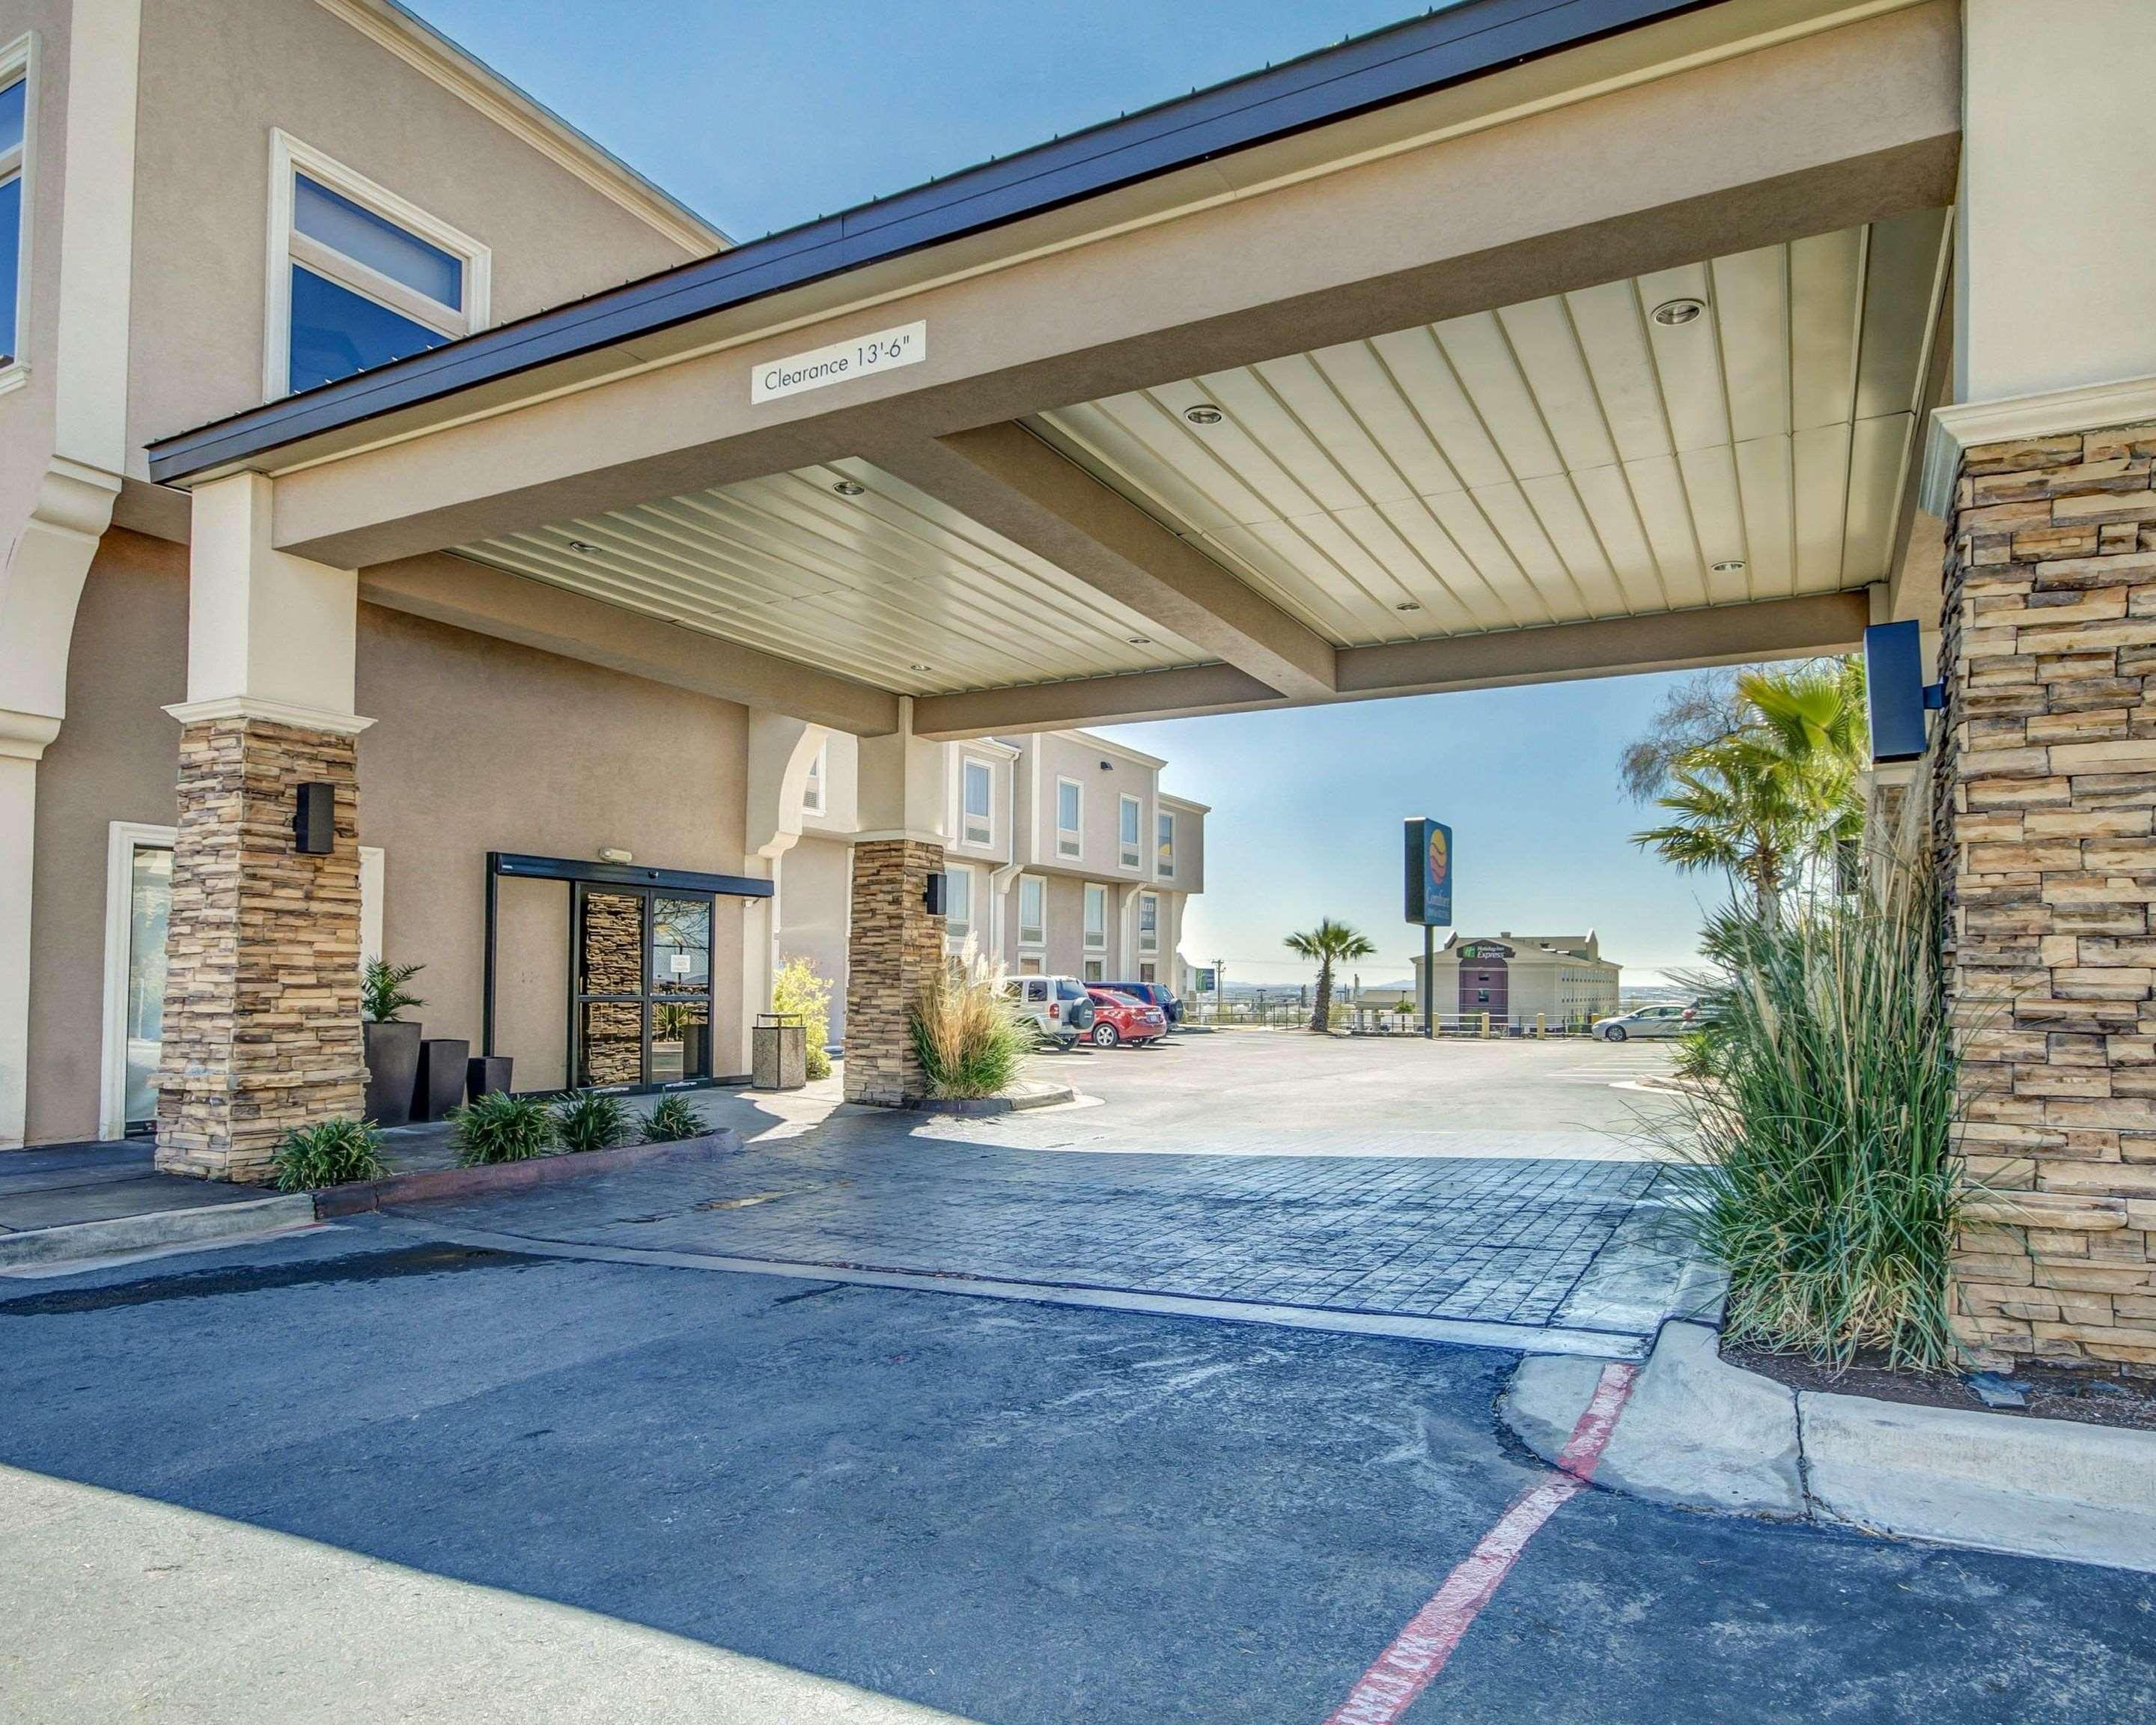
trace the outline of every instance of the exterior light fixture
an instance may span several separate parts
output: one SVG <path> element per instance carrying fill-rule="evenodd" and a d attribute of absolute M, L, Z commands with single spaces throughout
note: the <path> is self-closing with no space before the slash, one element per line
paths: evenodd
<path fill-rule="evenodd" d="M 1744 559 L 1725 559 L 1712 564 L 1712 572 L 1718 574 L 1732 574 L 1744 572 L 1748 565 Z"/>
<path fill-rule="evenodd" d="M 627 848 L 610 846 L 600 848 L 597 854 L 600 860 L 613 865 L 625 865 L 633 861 L 633 853 Z"/>
<path fill-rule="evenodd" d="M 853 497 L 863 495 L 866 488 L 856 480 L 843 478 L 833 483 L 832 489 L 838 495 Z"/>
<path fill-rule="evenodd" d="M 1656 322 L 1666 327 L 1681 327 L 1697 321 L 1707 310 L 1704 301 L 1697 298 L 1683 297 L 1663 302 L 1654 308 L 1651 316 Z"/>
<path fill-rule="evenodd" d="M 567 542 L 567 547 L 572 552 L 580 555 L 590 555 L 597 552 L 600 547 L 590 542 L 580 540 L 572 540 Z"/>
<path fill-rule="evenodd" d="M 1188 407 L 1183 410 L 1183 416 L 1189 424 L 1198 426 L 1210 426 L 1220 423 L 1224 418 L 1223 410 L 1209 403 L 1201 403 Z"/>
<path fill-rule="evenodd" d="M 309 781 L 298 783 L 292 826 L 295 850 L 301 855 L 326 855 L 333 853 L 335 835 L 334 786 L 331 782 Z"/>

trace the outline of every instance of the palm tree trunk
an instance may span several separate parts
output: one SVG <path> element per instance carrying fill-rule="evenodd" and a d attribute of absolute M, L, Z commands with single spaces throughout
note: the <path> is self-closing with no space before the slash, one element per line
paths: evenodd
<path fill-rule="evenodd" d="M 1329 1029 L 1329 1017 L 1332 982 L 1332 966 L 1328 958 L 1322 963 L 1316 993 L 1312 1019 L 1309 1028 L 1315 1032 L 1322 1032 Z"/>

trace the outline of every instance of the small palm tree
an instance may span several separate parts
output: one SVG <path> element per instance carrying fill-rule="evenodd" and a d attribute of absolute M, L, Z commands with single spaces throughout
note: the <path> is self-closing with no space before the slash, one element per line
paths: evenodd
<path fill-rule="evenodd" d="M 1373 942 L 1350 927 L 1326 917 L 1312 930 L 1287 936 L 1283 944 L 1300 956 L 1319 963 L 1319 976 L 1310 1029 L 1322 1033 L 1328 1029 L 1335 963 L 1370 957 L 1377 952 Z"/>

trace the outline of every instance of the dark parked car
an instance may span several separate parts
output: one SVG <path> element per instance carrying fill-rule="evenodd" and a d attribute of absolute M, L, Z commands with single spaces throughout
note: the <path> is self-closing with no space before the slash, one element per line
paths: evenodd
<path fill-rule="evenodd" d="M 1128 994 L 1149 1003 L 1160 1009 L 1171 1026 L 1180 1023 L 1183 1008 L 1179 998 L 1164 985 L 1155 983 L 1111 981 L 1088 986 L 1106 988 Z"/>

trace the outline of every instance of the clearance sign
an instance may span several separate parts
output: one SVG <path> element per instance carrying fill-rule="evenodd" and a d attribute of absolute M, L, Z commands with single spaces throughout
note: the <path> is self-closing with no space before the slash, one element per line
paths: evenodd
<path fill-rule="evenodd" d="M 1450 826 L 1431 819 L 1423 817 L 1405 822 L 1405 921 L 1423 927 L 1450 927 L 1452 923 L 1453 835 Z"/>

